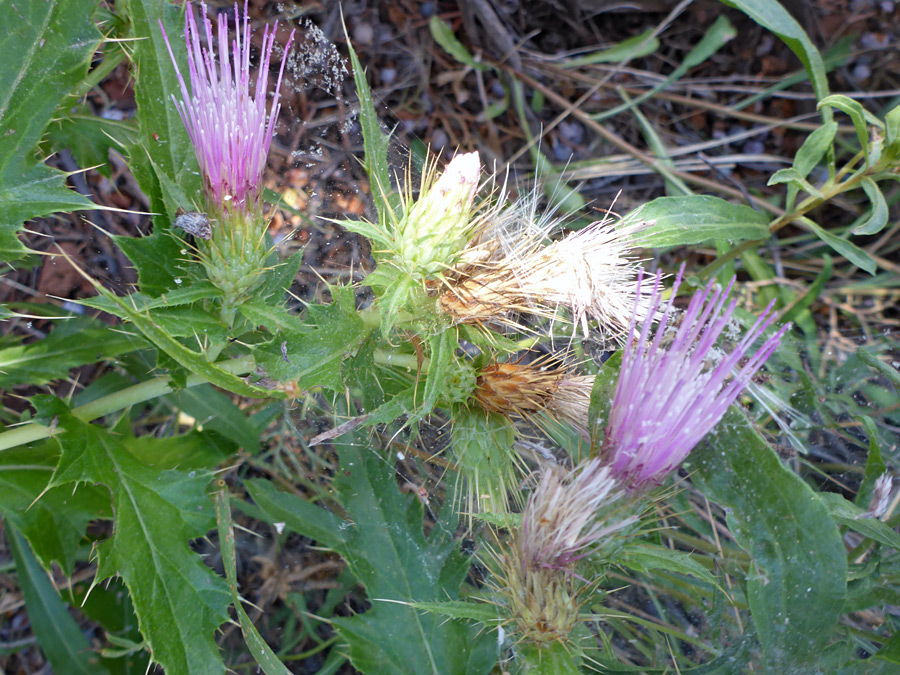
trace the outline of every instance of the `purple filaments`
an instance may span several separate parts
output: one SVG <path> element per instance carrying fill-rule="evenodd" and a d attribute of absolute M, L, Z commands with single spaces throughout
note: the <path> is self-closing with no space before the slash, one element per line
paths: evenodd
<path fill-rule="evenodd" d="M 778 345 L 787 326 L 782 327 L 751 355 L 752 346 L 775 319 L 771 303 L 730 353 L 723 354 L 715 348 L 716 340 L 728 325 L 737 304 L 737 300 L 728 301 L 734 278 L 724 291 L 712 282 L 702 291 L 695 293 L 672 338 L 670 326 L 673 304 L 672 299 L 661 309 L 661 274 L 656 274 L 647 316 L 637 337 L 636 316 L 632 316 L 617 387 L 605 435 L 605 455 L 616 478 L 635 489 L 659 483 L 684 460 L 691 450 L 717 423 Z M 661 316 L 653 341 L 649 339 L 652 318 Z M 682 277 L 683 266 L 671 291 L 673 300 Z"/>
<path fill-rule="evenodd" d="M 182 101 L 172 98 L 193 143 L 211 205 L 222 209 L 247 211 L 255 206 L 262 188 L 262 177 L 279 110 L 279 94 L 286 59 L 282 59 L 270 113 L 265 113 L 269 66 L 275 43 L 277 25 L 266 27 L 262 41 L 262 56 L 257 73 L 254 94 L 250 95 L 250 71 L 251 33 L 245 0 L 243 27 L 238 26 L 229 51 L 228 38 L 228 21 L 224 14 L 218 15 L 218 36 L 214 39 L 211 22 L 206 15 L 205 2 L 202 6 L 207 48 L 201 46 L 199 29 L 190 9 L 186 12 L 185 37 L 187 46 L 191 87 L 190 93 L 180 72 L 164 29 L 163 34 L 177 73 L 182 93 Z M 284 51 L 286 55 L 294 36 L 293 30 Z M 236 24 L 241 20 L 235 4 Z"/>

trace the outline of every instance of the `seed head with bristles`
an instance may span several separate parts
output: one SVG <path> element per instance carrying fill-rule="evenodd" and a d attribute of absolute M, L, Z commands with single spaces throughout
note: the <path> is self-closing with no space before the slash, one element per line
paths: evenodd
<path fill-rule="evenodd" d="M 575 563 L 616 532 L 634 522 L 634 517 L 620 518 L 613 522 L 605 519 L 611 514 L 611 507 L 623 496 L 607 468 L 597 458 L 587 461 L 570 473 L 555 465 L 544 470 L 524 509 L 519 530 L 515 534 L 511 549 L 503 556 L 504 591 L 518 629 L 526 640 L 539 643 L 566 640 L 577 619 L 580 585 L 574 571 Z"/>
<path fill-rule="evenodd" d="M 485 221 L 486 225 L 469 243 L 457 263 L 444 276 L 444 284 L 438 291 L 438 305 L 455 323 L 512 322 L 509 315 L 521 313 L 550 318 L 558 317 L 560 308 L 567 308 L 573 320 L 587 335 L 590 321 L 596 320 L 603 331 L 620 339 L 627 328 L 637 293 L 636 275 L 640 265 L 633 253 L 643 223 L 618 228 L 612 219 L 606 218 L 548 244 L 546 239 L 562 224 L 552 211 L 540 216 L 535 198 L 528 197 L 508 206 L 495 209 Z M 642 318 L 646 313 L 646 300 L 639 302 Z"/>

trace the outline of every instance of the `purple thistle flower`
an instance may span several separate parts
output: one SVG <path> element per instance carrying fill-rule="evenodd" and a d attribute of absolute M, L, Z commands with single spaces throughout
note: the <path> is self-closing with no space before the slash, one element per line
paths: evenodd
<path fill-rule="evenodd" d="M 638 338 L 636 334 L 636 315 L 632 316 L 616 391 L 605 435 L 606 457 L 615 476 L 624 483 L 636 488 L 659 483 L 686 458 L 689 453 L 718 422 L 778 345 L 787 325 L 782 327 L 751 355 L 752 346 L 776 317 L 771 303 L 729 354 L 724 354 L 715 347 L 715 342 L 731 320 L 737 301 L 728 301 L 734 278 L 724 291 L 712 282 L 702 291 L 695 293 L 669 344 L 661 344 L 667 336 L 674 298 L 684 271 L 683 265 L 677 276 L 670 301 L 661 309 L 660 273 L 656 275 L 647 317 L 662 315 L 653 340 L 649 341 L 651 318 L 645 319 Z"/>
<path fill-rule="evenodd" d="M 282 59 L 270 114 L 266 115 L 266 100 L 269 68 L 277 29 L 277 21 L 272 28 L 266 27 L 262 42 L 262 59 L 257 73 L 254 95 L 250 96 L 250 71 L 251 33 L 245 0 L 242 30 L 239 25 L 240 15 L 235 3 L 236 37 L 228 49 L 228 21 L 225 14 L 219 14 L 217 40 L 213 37 L 212 24 L 207 16 L 205 3 L 201 3 L 207 47 L 201 47 L 199 30 L 190 7 L 186 12 L 185 33 L 188 54 L 191 94 L 179 69 L 164 29 L 160 21 L 165 41 L 177 73 L 182 93 L 181 102 L 173 96 L 176 107 L 192 141 L 205 183 L 210 205 L 222 209 L 248 211 L 256 205 L 262 186 L 262 176 L 273 136 L 280 107 L 279 94 L 286 59 Z M 294 36 L 293 30 L 284 49 L 286 55 Z"/>

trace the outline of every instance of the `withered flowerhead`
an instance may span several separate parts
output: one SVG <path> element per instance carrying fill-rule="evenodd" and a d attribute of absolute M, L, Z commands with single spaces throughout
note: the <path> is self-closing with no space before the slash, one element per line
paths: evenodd
<path fill-rule="evenodd" d="M 539 416 L 543 412 L 552 420 L 568 424 L 588 439 L 588 416 L 593 377 L 574 374 L 569 368 L 557 365 L 551 366 L 542 360 L 531 363 L 524 363 L 520 360 L 515 362 L 494 363 L 482 369 L 478 375 L 475 392 L 475 402 L 486 411 L 499 413 L 509 417 L 518 417 L 541 423 Z"/>
<path fill-rule="evenodd" d="M 490 212 L 484 229 L 469 243 L 459 262 L 444 274 L 444 284 L 436 291 L 439 306 L 455 323 L 513 322 L 512 315 L 522 313 L 551 318 L 559 317 L 561 308 L 567 309 L 572 320 L 587 335 L 590 321 L 596 321 L 603 332 L 618 339 L 623 337 L 637 299 L 641 319 L 646 313 L 646 299 L 638 297 L 636 278 L 639 265 L 634 256 L 635 238 L 644 224 L 619 228 L 610 220 L 600 221 L 548 244 L 546 239 L 559 224 L 551 218 L 537 217 L 535 203 L 526 200 L 525 205 L 517 204 Z"/>

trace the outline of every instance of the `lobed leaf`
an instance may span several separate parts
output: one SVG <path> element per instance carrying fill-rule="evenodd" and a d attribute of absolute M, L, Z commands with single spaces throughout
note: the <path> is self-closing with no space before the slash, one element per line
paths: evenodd
<path fill-rule="evenodd" d="M 0 37 L 0 52 L 4 55 L 0 78 L 0 223 L 0 260 L 10 261 L 22 258 L 28 251 L 16 235 L 26 220 L 60 211 L 102 208 L 65 186 L 65 174 L 35 161 L 35 149 L 45 129 L 62 102 L 87 74 L 91 57 L 102 39 L 93 20 L 95 0 L 46 0 L 41 2 L 0 2 L 0 23 L 4 28 Z"/>
<path fill-rule="evenodd" d="M 141 631 L 150 649 L 152 658 L 170 673 L 199 674 L 221 674 L 226 670 L 214 638 L 215 630 L 226 621 L 230 595 L 224 581 L 207 568 L 189 546 L 189 541 L 205 534 L 215 523 L 212 505 L 205 492 L 212 475 L 204 471 L 183 472 L 150 468 L 136 459 L 115 435 L 100 427 L 88 424 L 65 412 L 58 414 L 59 424 L 68 432 L 58 438 L 63 453 L 50 484 L 55 487 L 74 482 L 101 483 L 110 489 L 113 501 L 114 516 L 112 536 L 97 547 L 97 582 L 113 576 L 121 576 L 131 595 Z M 58 402 L 49 409 L 60 410 Z"/>

